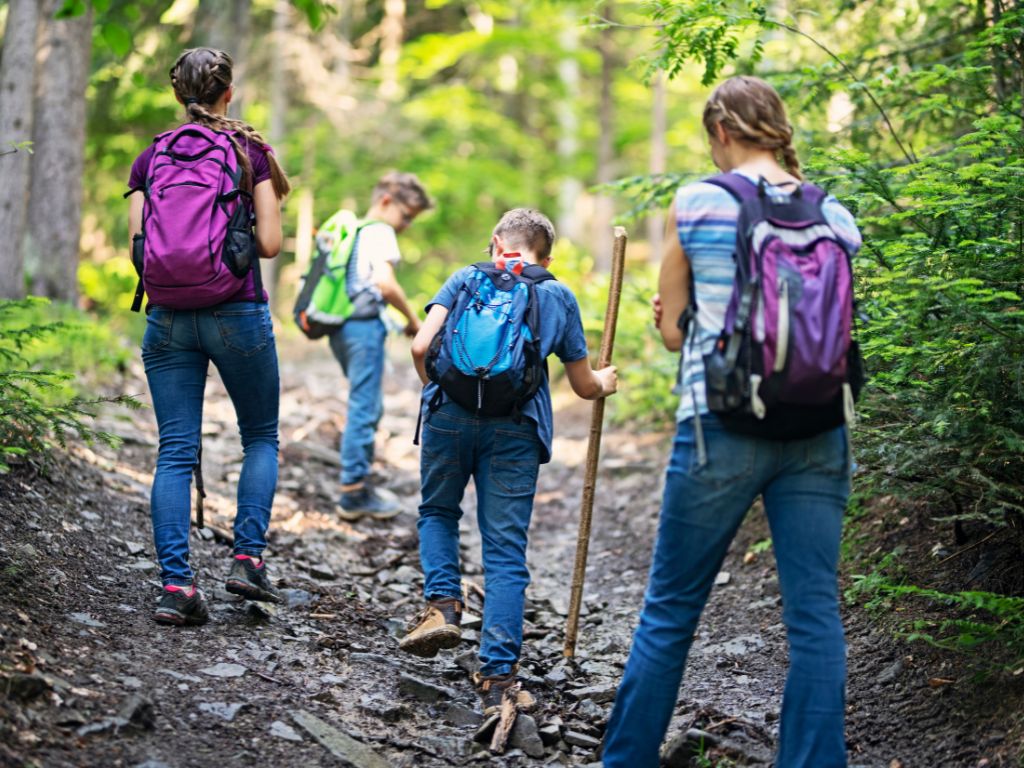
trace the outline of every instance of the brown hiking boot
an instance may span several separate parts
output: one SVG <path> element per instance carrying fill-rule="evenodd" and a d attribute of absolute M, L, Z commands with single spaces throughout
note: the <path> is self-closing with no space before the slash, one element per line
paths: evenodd
<path fill-rule="evenodd" d="M 420 657 L 434 657 L 440 649 L 455 648 L 461 641 L 461 618 L 463 607 L 462 602 L 454 598 L 429 601 L 409 625 L 406 636 L 399 642 L 399 649 Z"/>
<path fill-rule="evenodd" d="M 484 717 L 487 717 L 499 711 L 506 691 L 515 685 L 516 706 L 519 711 L 527 712 L 533 709 L 536 704 L 534 697 L 528 692 L 519 688 L 515 670 L 507 675 L 485 677 L 476 672 L 473 676 L 473 680 L 481 699 Z"/>

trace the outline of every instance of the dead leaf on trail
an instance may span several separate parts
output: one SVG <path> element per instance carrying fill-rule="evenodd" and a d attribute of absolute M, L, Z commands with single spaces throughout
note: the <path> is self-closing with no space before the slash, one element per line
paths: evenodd
<path fill-rule="evenodd" d="M 950 685 L 954 684 L 956 681 L 952 679 L 936 677 L 932 677 L 934 678 L 929 678 L 928 683 L 932 688 L 938 688 L 943 686 Z"/>

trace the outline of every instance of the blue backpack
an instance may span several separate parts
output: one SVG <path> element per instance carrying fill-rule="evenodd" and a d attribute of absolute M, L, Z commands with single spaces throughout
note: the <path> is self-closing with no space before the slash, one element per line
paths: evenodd
<path fill-rule="evenodd" d="M 535 285 L 555 277 L 542 267 L 518 261 L 478 262 L 460 288 L 443 326 L 431 343 L 425 362 L 428 377 L 439 386 L 439 391 L 429 405 L 431 412 L 440 406 L 441 391 L 451 400 L 479 417 L 520 417 L 523 407 L 537 392 L 545 381 L 546 363 L 541 354 L 540 337 L 540 315 Z"/>

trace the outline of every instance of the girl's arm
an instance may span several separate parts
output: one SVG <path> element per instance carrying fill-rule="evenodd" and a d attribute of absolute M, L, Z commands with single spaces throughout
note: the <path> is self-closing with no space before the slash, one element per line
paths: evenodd
<path fill-rule="evenodd" d="M 434 304 L 430 309 L 425 320 L 420 327 L 411 345 L 411 351 L 416 371 L 425 386 L 429 381 L 425 366 L 425 359 L 431 343 L 443 325 L 449 310 L 440 304 Z"/>
<path fill-rule="evenodd" d="M 272 181 L 268 179 L 256 184 L 253 194 L 254 207 L 256 219 L 255 234 L 260 256 L 267 259 L 276 257 L 280 251 L 282 243 L 282 229 L 280 207 L 280 202 L 274 191 Z"/>
<path fill-rule="evenodd" d="M 144 193 L 140 190 L 135 190 L 129 197 L 129 243 L 131 243 L 133 237 L 142 232 L 142 217 L 144 201 Z"/>
<path fill-rule="evenodd" d="M 659 292 L 661 311 L 658 328 L 666 348 L 671 351 L 678 351 L 682 348 L 683 340 L 682 332 L 677 325 L 680 316 L 689 303 L 690 263 L 683 250 L 676 228 L 674 209 L 670 209 L 666 224 L 665 243 L 659 277 Z"/>

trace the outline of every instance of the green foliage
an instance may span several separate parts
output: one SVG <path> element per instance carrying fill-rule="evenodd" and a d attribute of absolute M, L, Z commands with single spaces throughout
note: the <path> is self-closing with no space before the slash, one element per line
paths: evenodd
<path fill-rule="evenodd" d="M 118 441 L 116 436 L 90 427 L 85 421 L 94 416 L 101 403 L 115 403 L 131 407 L 139 407 L 132 397 L 90 398 L 75 393 L 76 374 L 96 363 L 95 344 L 103 341 L 103 332 L 91 333 L 88 326 L 76 326 L 60 320 L 47 320 L 44 315 L 47 303 L 39 298 L 20 301 L 0 301 L 0 474 L 9 471 L 9 461 L 14 457 L 29 456 L 44 459 L 51 448 L 51 439 L 64 448 L 71 434 L 90 444 L 99 441 L 114 446 Z M 67 362 L 76 373 L 51 370 L 37 366 L 40 360 Z"/>
<path fill-rule="evenodd" d="M 665 423 L 667 414 L 672 412 L 675 399 L 670 390 L 670 384 L 674 379 L 679 358 L 666 353 L 652 321 L 650 299 L 657 281 L 655 268 L 648 264 L 627 262 L 624 278 L 615 338 L 614 359 L 619 367 L 619 392 L 609 400 L 611 417 L 618 421 L 630 421 L 638 424 Z M 597 364 L 597 356 L 604 327 L 605 309 L 608 303 L 610 275 L 595 271 L 592 256 L 563 239 L 556 246 L 552 268 L 559 280 L 566 283 L 577 297 L 593 363 Z"/>
<path fill-rule="evenodd" d="M 886 555 L 869 574 L 854 576 L 852 585 L 844 593 L 849 603 L 862 602 L 871 611 L 888 610 L 898 607 L 901 613 L 932 614 L 922 617 L 898 620 L 898 634 L 909 642 L 925 642 L 935 647 L 962 654 L 973 656 L 983 647 L 987 650 L 984 659 L 998 659 L 998 669 L 1015 670 L 1024 662 L 1024 598 L 979 591 L 966 591 L 947 593 L 906 583 L 898 562 L 899 550 Z"/>

